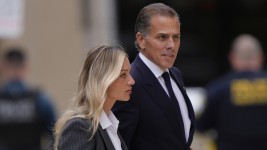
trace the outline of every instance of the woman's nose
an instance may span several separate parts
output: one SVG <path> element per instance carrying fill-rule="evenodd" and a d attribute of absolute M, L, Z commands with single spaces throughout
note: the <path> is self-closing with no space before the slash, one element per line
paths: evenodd
<path fill-rule="evenodd" d="M 135 80 L 133 79 L 131 75 L 130 76 L 129 84 L 132 85 L 136 84 L 135 83 Z"/>

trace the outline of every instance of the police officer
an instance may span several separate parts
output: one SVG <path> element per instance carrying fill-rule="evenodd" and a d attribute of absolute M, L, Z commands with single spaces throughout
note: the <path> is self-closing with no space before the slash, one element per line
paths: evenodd
<path fill-rule="evenodd" d="M 16 48 L 18 47 L 6 50 L 1 59 L 1 71 L 0 104 L 0 150 L 41 150 L 41 139 L 44 139 L 45 135 L 47 136 L 52 147 L 52 128 L 56 118 L 54 109 L 50 99 L 41 90 L 30 87 L 26 82 L 27 70 L 27 64 L 26 55 L 24 51 L 20 48 Z M 48 144 L 45 149 L 49 148 Z"/>
<path fill-rule="evenodd" d="M 218 150 L 246 150 L 267 149 L 267 118 L 266 120 L 267 112 L 267 74 L 262 71 L 264 59 L 263 51 L 259 41 L 254 36 L 247 34 L 242 34 L 234 40 L 229 56 L 229 60 L 232 66 L 233 72 L 229 73 L 210 83 L 207 88 L 207 105 L 203 112 L 203 113 L 197 121 L 197 129 L 201 132 L 206 131 L 213 128 L 217 133 L 216 143 L 218 147 Z"/>

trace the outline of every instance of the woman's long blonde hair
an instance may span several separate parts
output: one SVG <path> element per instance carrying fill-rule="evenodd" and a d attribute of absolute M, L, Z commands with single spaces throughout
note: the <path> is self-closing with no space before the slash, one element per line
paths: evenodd
<path fill-rule="evenodd" d="M 119 46 L 115 45 L 108 46 L 99 46 L 89 51 L 79 76 L 78 89 L 77 94 L 74 98 L 71 106 L 59 119 L 56 123 L 54 131 L 55 135 L 55 149 L 56 149 L 63 129 L 67 121 L 73 118 L 78 117 L 91 120 L 92 124 L 92 128 L 89 130 L 93 132 L 91 139 L 97 130 L 99 124 L 99 120 L 107 94 L 107 89 L 115 79 L 119 76 L 124 60 L 127 55 L 123 48 Z"/>

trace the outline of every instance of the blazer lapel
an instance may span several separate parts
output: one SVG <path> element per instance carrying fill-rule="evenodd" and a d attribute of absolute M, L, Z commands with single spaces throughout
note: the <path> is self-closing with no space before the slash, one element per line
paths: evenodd
<path fill-rule="evenodd" d="M 101 126 L 100 124 L 98 130 L 99 131 L 101 136 L 102 136 L 104 142 L 108 150 L 115 150 L 115 149 L 114 145 L 113 145 L 111 140 L 106 130 L 104 130 Z"/>
<path fill-rule="evenodd" d="M 181 122 L 176 114 L 176 111 L 171 102 L 171 101 L 161 85 L 158 81 L 158 80 L 150 70 L 144 63 L 140 58 L 141 57 L 137 56 L 133 64 L 142 76 L 143 78 L 144 87 L 147 92 L 153 99 L 158 106 L 158 107 L 162 109 L 162 110 L 165 114 L 173 128 L 176 134 L 180 139 L 183 143 L 186 143 L 185 136 L 184 128 L 182 123 Z M 139 69 L 142 68 L 142 70 Z"/>

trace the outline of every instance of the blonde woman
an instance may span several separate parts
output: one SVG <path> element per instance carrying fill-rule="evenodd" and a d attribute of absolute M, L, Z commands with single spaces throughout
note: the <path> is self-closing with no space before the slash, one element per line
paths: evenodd
<path fill-rule="evenodd" d="M 63 114 L 62 116 L 57 122 L 55 126 L 55 149 L 58 150 L 128 150 L 123 140 L 117 130 L 119 122 L 114 115 L 111 110 L 114 104 L 117 100 L 122 101 L 128 101 L 130 97 L 132 86 L 135 82 L 130 74 L 130 64 L 126 52 L 119 46 L 100 46 L 89 51 L 81 71 L 79 79 L 77 95 L 74 99 L 72 107 Z"/>

